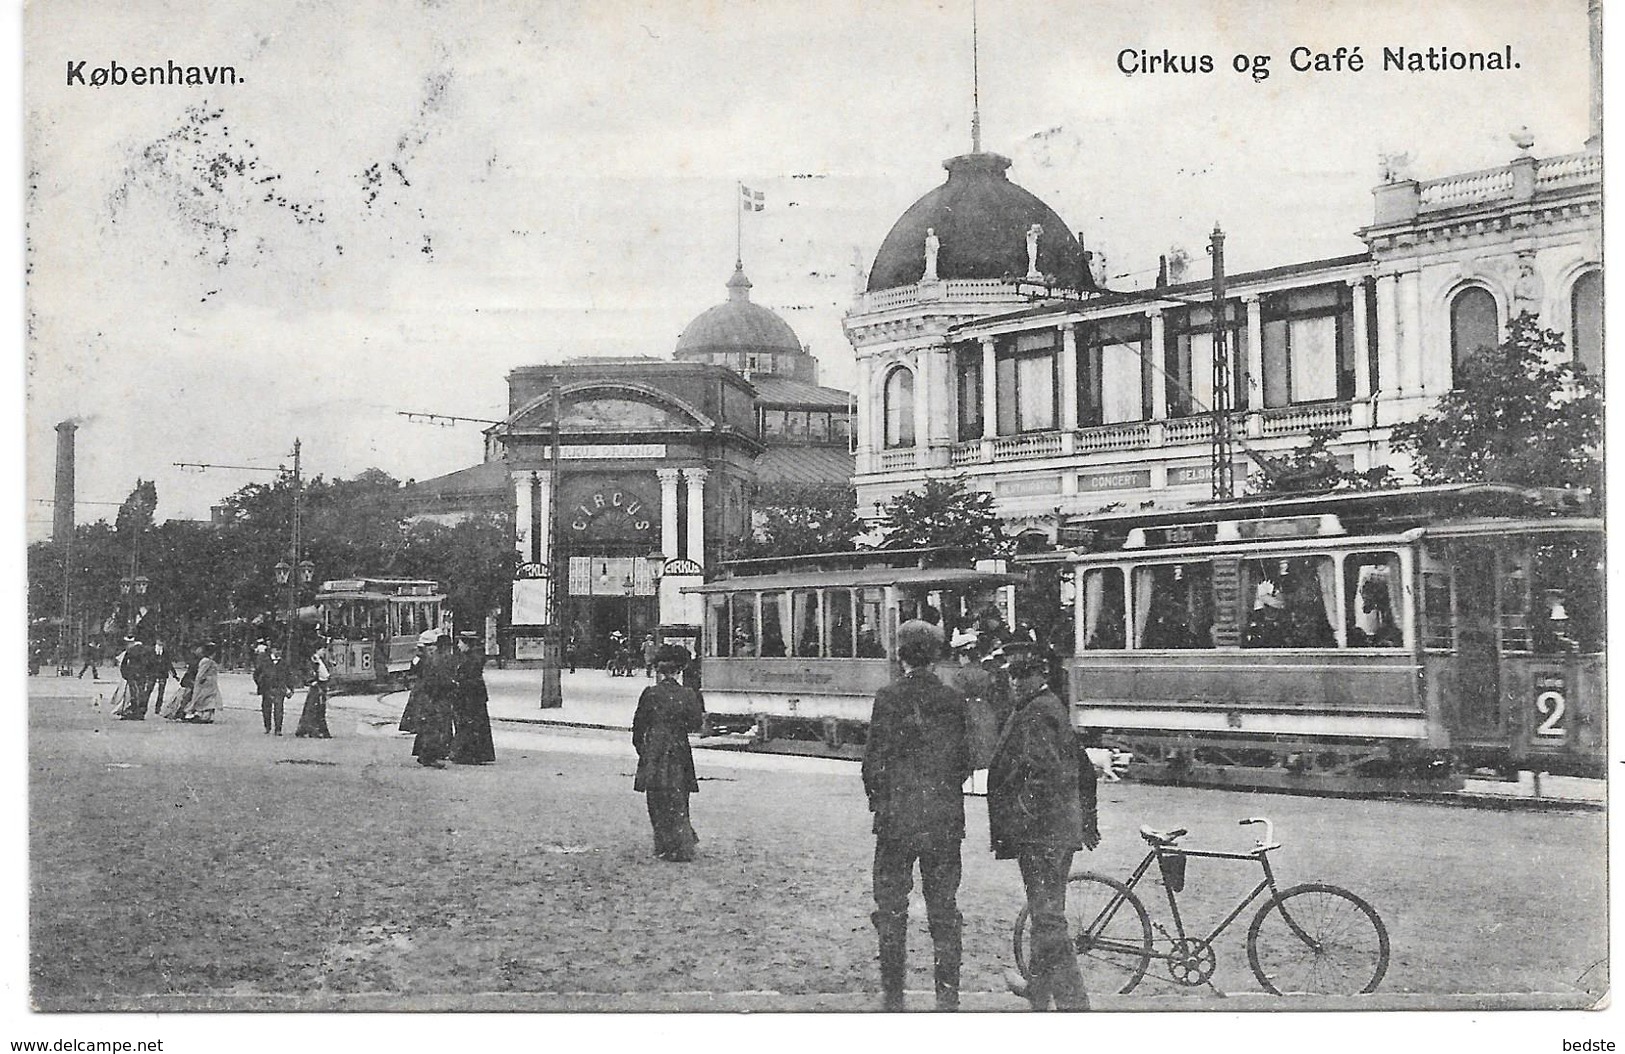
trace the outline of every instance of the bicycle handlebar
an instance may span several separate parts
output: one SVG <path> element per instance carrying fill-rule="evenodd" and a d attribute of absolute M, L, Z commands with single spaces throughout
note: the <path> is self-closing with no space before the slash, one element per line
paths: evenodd
<path fill-rule="evenodd" d="M 1265 828 L 1264 835 L 1257 843 L 1257 847 L 1261 849 L 1273 849 L 1279 847 L 1273 837 L 1273 825 L 1269 819 L 1260 817 L 1240 819 L 1239 825 L 1243 826 L 1259 824 L 1263 824 Z"/>

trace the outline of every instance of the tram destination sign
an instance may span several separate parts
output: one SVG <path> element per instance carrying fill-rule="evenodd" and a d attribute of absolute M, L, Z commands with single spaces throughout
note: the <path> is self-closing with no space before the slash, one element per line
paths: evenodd
<path fill-rule="evenodd" d="M 1191 524 L 1154 528 L 1145 528 L 1144 533 L 1144 543 L 1146 547 L 1161 547 L 1207 543 L 1215 541 L 1217 536 L 1217 524 Z"/>

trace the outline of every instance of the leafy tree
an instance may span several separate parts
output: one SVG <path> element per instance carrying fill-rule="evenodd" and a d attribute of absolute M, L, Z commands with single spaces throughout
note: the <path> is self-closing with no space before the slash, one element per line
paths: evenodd
<path fill-rule="evenodd" d="M 887 549 L 934 547 L 959 547 L 990 555 L 1004 552 L 1010 545 L 989 493 L 971 489 L 963 478 L 928 479 L 922 488 L 897 495 L 882 507 L 879 528 L 883 540 L 880 547 Z"/>
<path fill-rule="evenodd" d="M 758 488 L 755 497 L 752 535 L 732 554 L 740 558 L 751 558 L 825 552 L 845 552 L 855 548 L 854 538 L 863 530 L 857 517 L 855 492 L 848 486 L 816 486 L 768 483 Z"/>
<path fill-rule="evenodd" d="M 1600 488 L 1603 481 L 1598 457 L 1602 436 L 1601 382 L 1569 356 L 1562 333 L 1540 327 L 1535 316 L 1525 311 L 1508 323 L 1506 340 L 1498 346 L 1479 350 L 1460 365 L 1455 389 L 1441 398 L 1432 411 L 1415 421 L 1394 426 L 1391 447 L 1410 456 L 1417 476 L 1424 483 L 1459 482 L 1503 482 L 1539 486 Z"/>
<path fill-rule="evenodd" d="M 482 628 L 485 615 L 503 608 L 507 604 L 517 556 L 513 548 L 512 517 L 506 514 L 484 514 L 449 525 L 425 520 L 404 527 L 403 544 L 393 572 L 405 577 L 433 578 L 443 586 L 456 625 L 466 628 Z"/>
<path fill-rule="evenodd" d="M 1397 481 L 1389 466 L 1378 466 L 1364 471 L 1341 467 L 1328 447 L 1339 435 L 1334 429 L 1317 429 L 1310 432 L 1305 442 L 1297 448 L 1279 456 L 1255 455 L 1261 465 L 1247 480 L 1248 494 L 1270 494 L 1368 490 L 1397 485 Z"/>

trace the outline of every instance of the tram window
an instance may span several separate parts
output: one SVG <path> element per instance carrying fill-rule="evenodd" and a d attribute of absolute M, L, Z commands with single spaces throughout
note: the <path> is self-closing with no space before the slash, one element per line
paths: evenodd
<path fill-rule="evenodd" d="M 883 595 L 880 589 L 861 589 L 856 592 L 857 626 L 857 656 L 861 658 L 886 658 L 883 636 L 882 620 L 883 614 Z"/>
<path fill-rule="evenodd" d="M 1126 639 L 1126 614 L 1123 583 L 1123 571 L 1119 568 L 1105 568 L 1087 571 L 1083 577 L 1084 648 L 1090 650 L 1107 650 L 1124 648 Z"/>
<path fill-rule="evenodd" d="M 1398 647 L 1404 645 L 1400 604 L 1401 586 L 1399 557 L 1394 553 L 1365 553 L 1350 556 L 1345 563 L 1345 584 L 1348 594 L 1345 599 L 1347 641 L 1350 647 Z"/>
<path fill-rule="evenodd" d="M 1447 569 L 1432 569 L 1423 571 L 1424 647 L 1449 649 L 1454 647 L 1454 624 L 1451 595 L 1451 577 Z"/>
<path fill-rule="evenodd" d="M 761 593 L 761 645 L 760 656 L 765 657 L 783 657 L 788 654 L 786 642 L 791 636 L 791 613 L 786 594 L 778 592 Z"/>
<path fill-rule="evenodd" d="M 821 636 L 819 593 L 815 590 L 797 590 L 791 593 L 794 630 L 794 655 L 804 657 L 822 657 L 823 651 Z"/>
<path fill-rule="evenodd" d="M 855 653 L 853 611 L 853 599 L 851 591 L 846 589 L 830 589 L 826 593 L 828 632 L 828 652 L 831 657 L 842 658 L 852 657 Z"/>
<path fill-rule="evenodd" d="M 1327 555 L 1295 558 L 1243 561 L 1243 596 L 1251 605 L 1243 641 L 1244 648 L 1336 648 L 1337 639 L 1332 627 L 1337 624 L 1335 573 L 1332 559 Z"/>
<path fill-rule="evenodd" d="M 752 657 L 758 654 L 758 640 L 756 622 L 756 594 L 752 593 L 733 594 L 730 598 L 732 634 L 732 653 L 738 657 Z"/>
<path fill-rule="evenodd" d="M 1604 640 L 1604 578 L 1601 539 L 1577 537 L 1570 541 L 1539 546 L 1533 552 L 1531 633 L 1535 652 L 1548 654 L 1601 652 Z"/>
<path fill-rule="evenodd" d="M 1212 571 L 1210 563 L 1204 562 L 1153 565 L 1136 568 L 1133 574 L 1136 646 L 1140 648 L 1188 649 L 1213 647 Z"/>
<path fill-rule="evenodd" d="M 709 629 L 707 654 L 716 657 L 729 657 L 732 653 L 733 640 L 727 595 L 713 595 L 707 598 L 708 629 Z"/>

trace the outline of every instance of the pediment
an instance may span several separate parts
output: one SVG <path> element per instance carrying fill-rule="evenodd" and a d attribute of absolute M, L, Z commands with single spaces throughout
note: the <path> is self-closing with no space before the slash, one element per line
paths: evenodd
<path fill-rule="evenodd" d="M 560 421 L 565 431 L 575 433 L 692 430 L 710 428 L 710 421 L 680 401 L 643 386 L 616 385 L 612 386 L 587 386 L 561 391 Z M 515 429 L 546 429 L 553 422 L 550 397 L 542 397 L 512 416 L 507 423 Z"/>

